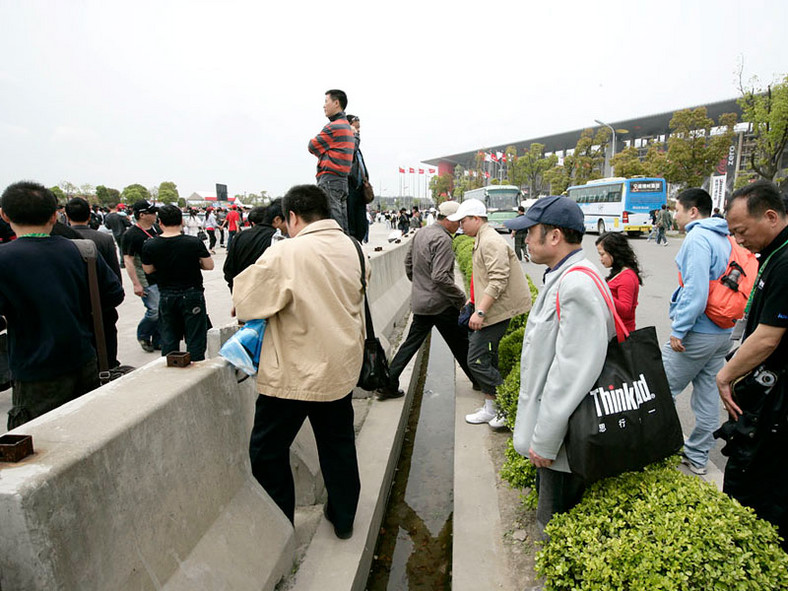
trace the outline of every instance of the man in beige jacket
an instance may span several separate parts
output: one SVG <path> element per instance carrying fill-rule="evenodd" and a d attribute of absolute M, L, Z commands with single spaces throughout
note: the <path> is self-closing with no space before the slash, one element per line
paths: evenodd
<path fill-rule="evenodd" d="M 493 428 L 504 427 L 503 417 L 499 415 L 495 400 L 497 386 L 504 382 L 498 368 L 498 346 L 507 329 L 511 318 L 529 311 L 531 307 L 530 291 L 524 273 L 511 245 L 487 223 L 487 213 L 485 205 L 477 199 L 467 199 L 461 203 L 457 212 L 447 218 L 452 221 L 460 221 L 464 233 L 475 238 L 473 250 L 473 286 L 475 310 L 469 321 L 469 327 L 472 331 L 469 337 L 468 364 L 471 371 L 485 396 L 484 405 L 475 412 L 465 416 L 467 422 L 473 424 L 487 423 Z"/>
<path fill-rule="evenodd" d="M 250 447 L 252 473 L 293 523 L 295 501 L 294 484 L 289 462 L 289 448 L 307 416 L 314 432 L 328 497 L 324 512 L 339 539 L 351 537 L 360 488 L 353 424 L 352 391 L 358 380 L 362 362 L 364 338 L 364 319 L 360 261 L 355 246 L 330 215 L 328 197 L 315 185 L 300 185 L 290 189 L 283 199 L 282 207 L 291 240 L 276 243 L 234 280 L 233 301 L 239 320 L 267 319 L 257 378 L 258 397 Z"/>

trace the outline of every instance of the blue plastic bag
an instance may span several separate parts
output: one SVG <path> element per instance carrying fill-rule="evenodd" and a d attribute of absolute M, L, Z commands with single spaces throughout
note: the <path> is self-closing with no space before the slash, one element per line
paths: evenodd
<path fill-rule="evenodd" d="M 238 369 L 251 376 L 256 374 L 258 370 L 261 347 L 266 325 L 266 319 L 248 321 L 233 335 L 226 341 L 219 351 L 219 355 L 225 359 Z"/>

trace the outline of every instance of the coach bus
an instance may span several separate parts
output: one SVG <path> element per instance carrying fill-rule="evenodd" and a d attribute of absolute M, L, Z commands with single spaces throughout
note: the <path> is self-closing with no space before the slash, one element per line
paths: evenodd
<path fill-rule="evenodd" d="M 461 200 L 473 198 L 482 201 L 489 210 L 516 210 L 519 205 L 522 198 L 520 189 L 512 185 L 491 185 L 481 188 L 469 190 L 464 193 Z"/>
<path fill-rule="evenodd" d="M 587 231 L 596 231 L 600 234 L 607 232 L 625 232 L 632 237 L 651 230 L 650 212 L 667 203 L 666 183 L 663 178 L 606 178 L 587 182 L 585 185 L 572 186 L 567 189 L 568 196 L 578 203 L 584 214 L 585 227 Z"/>

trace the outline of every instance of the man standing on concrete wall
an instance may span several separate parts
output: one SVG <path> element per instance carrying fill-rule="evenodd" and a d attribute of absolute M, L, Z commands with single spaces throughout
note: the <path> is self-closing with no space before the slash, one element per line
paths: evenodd
<path fill-rule="evenodd" d="M 548 265 L 543 287 L 529 315 L 525 331 L 521 361 L 521 382 L 514 436 L 514 448 L 536 466 L 539 476 L 537 523 L 542 532 L 553 514 L 567 511 L 579 501 L 584 490 L 583 480 L 570 472 L 564 445 L 569 418 L 596 381 L 604 364 L 609 339 L 615 334 L 613 317 L 597 284 L 583 272 L 567 273 L 574 268 L 589 269 L 601 278 L 597 269 L 585 256 L 581 245 L 584 228 L 583 214 L 578 205 L 568 198 L 554 196 L 541 199 L 529 209 L 520 227 L 528 230 L 526 242 L 532 263 Z M 557 318 L 556 303 L 559 296 L 561 316 Z M 600 284 L 610 298 L 606 283 L 600 279 Z"/>
<path fill-rule="evenodd" d="M 353 425 L 352 391 L 357 382 L 361 368 L 364 340 L 364 319 L 360 261 L 355 245 L 330 216 L 328 196 L 313 184 L 292 187 L 283 198 L 282 206 L 290 239 L 267 250 L 261 258 L 234 279 L 233 300 L 238 320 L 267 319 L 257 378 L 258 397 L 250 446 L 252 473 L 293 523 L 295 502 L 294 483 L 289 461 L 289 448 L 305 419 L 309 418 L 315 437 L 328 497 L 324 512 L 339 539 L 351 538 L 360 489 Z"/>
<path fill-rule="evenodd" d="M 332 218 L 337 222 L 345 233 L 349 232 L 347 213 L 348 181 L 356 145 L 355 135 L 347 119 L 344 111 L 347 105 L 347 96 L 342 90 L 332 89 L 325 92 L 324 113 L 329 122 L 316 137 L 309 141 L 308 150 L 318 158 L 317 171 L 317 184 L 328 196 Z"/>
<path fill-rule="evenodd" d="M 476 382 L 468 366 L 468 330 L 458 325 L 459 312 L 465 301 L 465 294 L 456 284 L 454 276 L 454 255 L 452 247 L 452 236 L 458 229 L 459 223 L 448 219 L 449 215 L 456 213 L 459 203 L 447 200 L 438 207 L 438 222 L 415 234 L 405 261 L 406 273 L 412 284 L 411 304 L 413 319 L 408 335 L 390 364 L 390 383 L 378 392 L 378 399 L 397 398 L 405 393 L 399 389 L 399 376 L 430 333 L 433 327 L 437 327 L 458 362 L 470 380 Z"/>
<path fill-rule="evenodd" d="M 523 270 L 509 243 L 488 224 L 486 206 L 478 199 L 468 199 L 461 203 L 456 213 L 447 217 L 451 221 L 459 221 L 465 234 L 475 238 L 473 250 L 473 289 L 475 296 L 475 310 L 469 321 L 471 332 L 469 339 L 468 365 L 485 398 L 484 405 L 475 412 L 465 416 L 467 422 L 473 424 L 488 424 L 495 429 L 505 425 L 504 417 L 499 415 L 495 400 L 498 386 L 504 382 L 498 368 L 498 346 L 507 329 L 511 318 L 529 311 L 531 307 L 530 291 Z"/>

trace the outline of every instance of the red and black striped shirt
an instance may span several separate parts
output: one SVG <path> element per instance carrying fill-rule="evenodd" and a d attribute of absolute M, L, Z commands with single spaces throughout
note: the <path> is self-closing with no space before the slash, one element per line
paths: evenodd
<path fill-rule="evenodd" d="M 351 168 L 355 146 L 355 137 L 352 129 L 347 120 L 345 113 L 341 111 L 329 118 L 329 122 L 316 137 L 309 141 L 308 151 L 318 157 L 317 172 L 317 178 L 327 174 L 343 178 L 347 177 Z"/>

